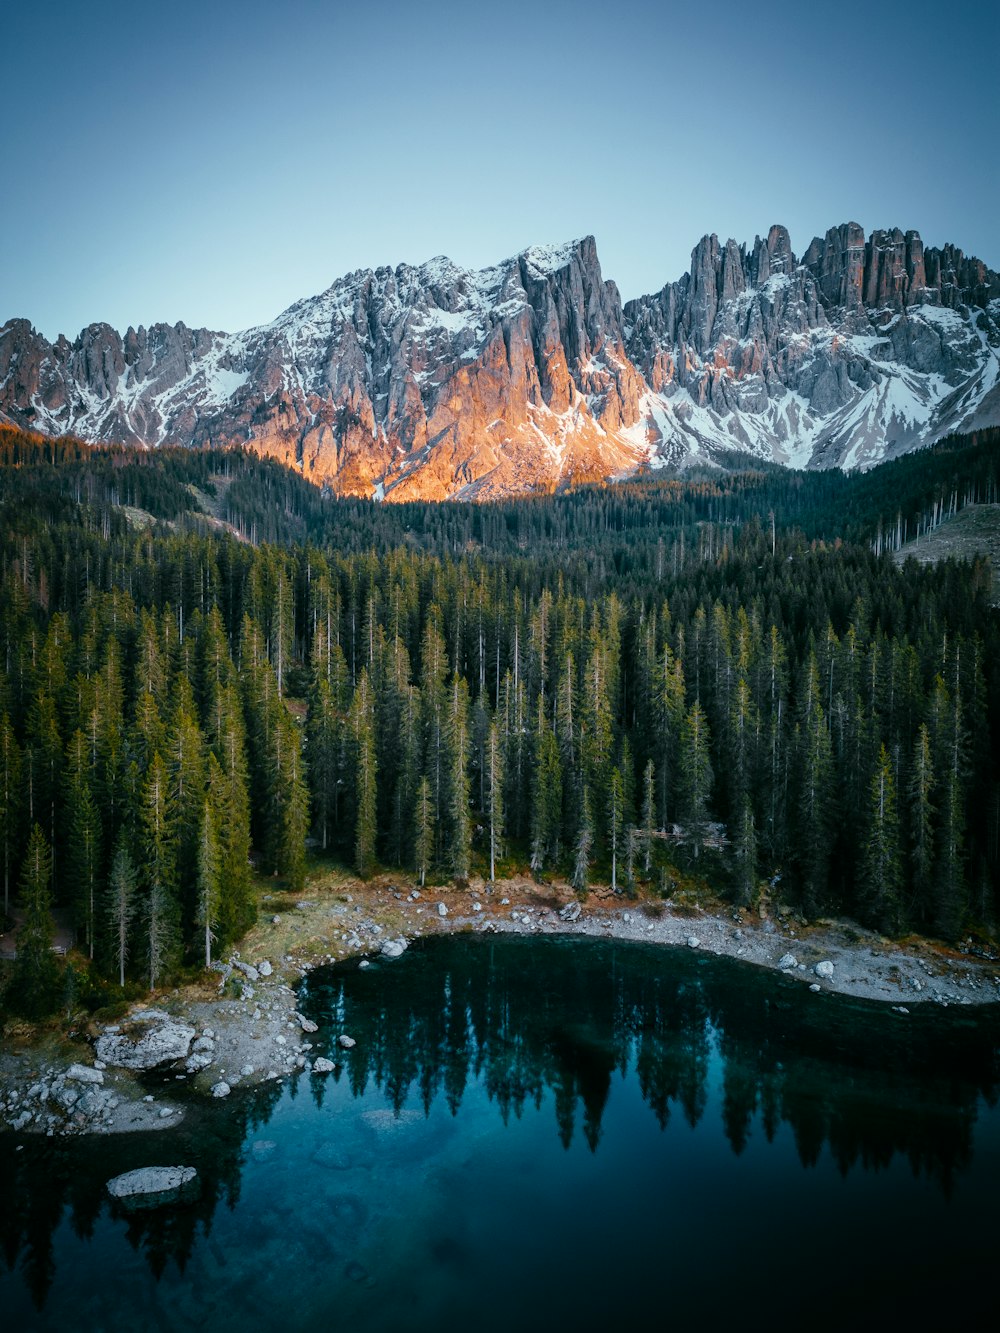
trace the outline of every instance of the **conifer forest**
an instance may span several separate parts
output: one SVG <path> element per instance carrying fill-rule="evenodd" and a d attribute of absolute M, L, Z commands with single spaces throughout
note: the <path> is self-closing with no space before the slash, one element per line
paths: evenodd
<path fill-rule="evenodd" d="M 1000 835 L 1000 626 L 988 560 L 918 564 L 901 550 L 970 504 L 996 504 L 1000 431 L 955 439 L 861 475 L 738 465 L 496 504 L 396 505 L 333 499 L 275 463 L 237 452 L 98 448 L 0 429 L 0 870 L 5 924 L 19 927 L 5 1004 L 32 1017 L 54 1009 L 67 986 L 139 994 L 213 958 L 255 922 L 261 876 L 301 887 L 310 864 L 328 858 L 366 877 L 385 869 L 423 883 L 499 877 L 515 868 L 626 894 L 668 894 L 678 875 L 695 876 L 742 907 L 776 894 L 807 918 L 844 914 L 894 937 L 914 931 L 950 940 L 995 929 Z M 69 923 L 72 962 L 52 950 L 57 920 Z"/>

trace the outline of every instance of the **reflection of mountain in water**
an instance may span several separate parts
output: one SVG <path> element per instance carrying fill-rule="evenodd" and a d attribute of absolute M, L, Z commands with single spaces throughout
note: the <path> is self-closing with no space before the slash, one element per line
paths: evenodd
<path fill-rule="evenodd" d="M 605 941 L 458 937 L 416 944 L 401 960 L 360 969 L 348 963 L 311 974 L 304 1002 L 359 1096 L 372 1080 L 399 1110 L 417 1098 L 426 1111 L 440 1093 L 456 1113 L 470 1077 L 480 1080 L 505 1119 L 552 1093 L 561 1141 L 570 1144 L 578 1118 L 589 1146 L 596 1151 L 613 1074 L 635 1070 L 644 1100 L 664 1127 L 675 1107 L 695 1126 L 705 1112 L 712 1056 L 720 1061 L 724 1130 L 735 1153 L 743 1151 L 755 1116 L 769 1141 L 782 1121 L 792 1126 L 803 1165 L 812 1165 L 826 1143 L 842 1169 L 882 1166 L 899 1152 L 947 1189 L 952 1173 L 969 1161 L 978 1094 L 995 1093 L 1000 1022 L 992 1010 L 961 1015 L 921 1009 L 903 1017 L 885 1007 L 831 995 L 813 996 L 801 984 L 732 962 Z M 358 1041 L 348 1053 L 335 1046 L 341 1031 Z"/>
<path fill-rule="evenodd" d="M 662 1127 L 675 1113 L 698 1125 L 718 1090 L 723 1126 L 734 1153 L 742 1152 L 751 1134 L 772 1138 L 783 1121 L 792 1128 L 802 1164 L 813 1165 L 826 1144 L 842 1170 L 885 1167 L 898 1153 L 947 1192 L 956 1172 L 971 1162 L 978 1097 L 996 1095 L 1000 1016 L 991 1012 L 915 1012 L 905 1019 L 883 1007 L 809 993 L 799 984 L 737 964 L 642 946 L 588 940 L 458 937 L 416 944 L 401 959 L 360 970 L 350 963 L 312 973 L 301 1006 L 321 1023 L 313 1048 L 343 1063 L 341 1073 L 307 1079 L 313 1097 L 321 1106 L 332 1078 L 347 1078 L 356 1097 L 376 1085 L 394 1108 L 422 1115 L 439 1097 L 456 1114 L 470 1080 L 479 1081 L 505 1122 L 551 1099 L 561 1140 L 567 1147 L 579 1130 L 593 1152 L 600 1144 L 605 1111 L 619 1074 L 635 1078 L 643 1100 Z M 211 1230 L 219 1203 L 236 1206 L 254 1131 L 268 1122 L 279 1100 L 304 1086 L 299 1077 L 288 1092 L 277 1082 L 233 1096 L 224 1106 L 195 1102 L 181 1127 L 168 1133 L 61 1141 L 0 1134 L 0 1243 L 9 1269 L 17 1269 L 40 1307 L 56 1272 L 54 1233 L 66 1218 L 79 1237 L 90 1238 L 108 1204 L 104 1183 L 120 1171 L 168 1160 L 195 1165 L 201 1178 L 202 1198 L 189 1205 L 138 1214 L 118 1222 L 157 1278 L 171 1259 L 183 1272 L 196 1244 L 217 1245 Z M 286 1197 L 269 1203 L 300 1219 L 295 1203 L 309 1183 L 291 1174 Z M 336 1043 L 345 1031 L 358 1043 L 346 1053 Z"/>

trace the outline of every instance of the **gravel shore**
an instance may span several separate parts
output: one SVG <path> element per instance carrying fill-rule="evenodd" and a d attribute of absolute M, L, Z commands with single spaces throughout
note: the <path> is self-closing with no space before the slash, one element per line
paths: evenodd
<path fill-rule="evenodd" d="M 282 1078 L 311 1064 L 313 1024 L 296 1010 L 295 984 L 313 967 L 365 954 L 398 957 L 415 938 L 458 931 L 529 934 L 572 934 L 637 941 L 737 959 L 797 980 L 816 994 L 832 991 L 887 1003 L 905 1016 L 917 1005 L 965 1006 L 1000 1002 L 1000 965 L 925 941 L 890 942 L 845 920 L 806 925 L 785 914 L 761 915 L 727 909 L 711 912 L 692 905 L 650 900 L 634 902 L 597 890 L 580 903 L 566 886 L 539 886 L 529 879 L 421 891 L 386 878 L 367 884 L 336 875 L 296 900 L 273 894 L 268 903 L 275 908 L 202 984 L 155 996 L 155 1010 L 139 1004 L 117 1024 L 91 1029 L 83 1040 L 8 1048 L 0 1054 L 0 1122 L 15 1130 L 52 1135 L 105 1134 L 168 1129 L 182 1122 L 190 1092 L 222 1099 L 238 1086 Z M 142 1082 L 142 1068 L 156 1068 L 156 1092 Z"/>

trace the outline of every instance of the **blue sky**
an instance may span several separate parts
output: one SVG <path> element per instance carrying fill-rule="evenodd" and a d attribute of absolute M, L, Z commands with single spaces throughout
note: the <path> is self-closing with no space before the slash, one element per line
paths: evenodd
<path fill-rule="evenodd" d="M 23 315 L 50 338 L 102 319 L 120 328 L 167 319 L 232 331 L 267 319 L 354 268 L 420 261 L 442 252 L 471 267 L 490 263 L 528 246 L 595 233 L 603 268 L 628 298 L 658 288 L 687 269 L 691 248 L 705 231 L 750 242 L 776 220 L 788 225 L 798 254 L 814 235 L 841 221 L 919 229 L 927 245 L 951 241 L 1000 268 L 1000 99 L 995 91 L 1000 9 L 995 0 L 832 5 L 561 0 L 486 5 L 390 0 L 205 0 L 155 4 L 12 0 L 4 19 L 5 200 L 0 213 L 0 320 Z"/>

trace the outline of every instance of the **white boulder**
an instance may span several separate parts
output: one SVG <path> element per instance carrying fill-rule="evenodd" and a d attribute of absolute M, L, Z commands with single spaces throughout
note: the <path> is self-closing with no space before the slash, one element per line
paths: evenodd
<path fill-rule="evenodd" d="M 178 1166 L 154 1166 L 139 1168 L 116 1176 L 107 1182 L 107 1189 L 110 1196 L 129 1210 L 153 1208 L 180 1200 L 196 1197 L 199 1189 L 197 1171 L 194 1167 Z"/>

